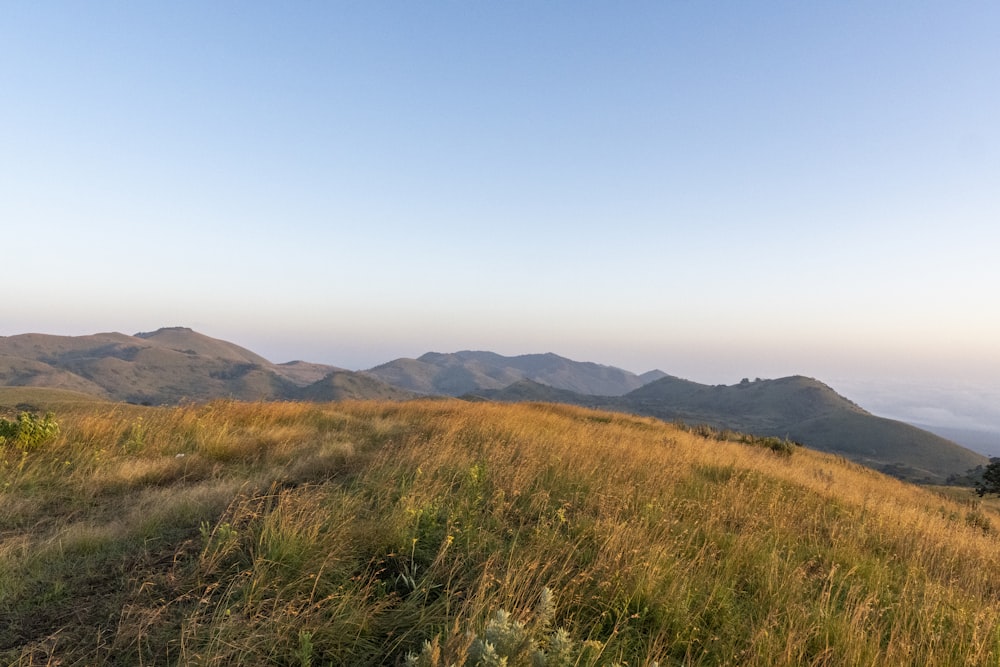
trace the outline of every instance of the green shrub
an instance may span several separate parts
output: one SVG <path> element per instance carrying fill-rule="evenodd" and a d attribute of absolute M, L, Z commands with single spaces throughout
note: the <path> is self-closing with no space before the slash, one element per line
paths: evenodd
<path fill-rule="evenodd" d="M 421 653 L 408 653 L 404 662 L 405 667 L 560 667 L 609 665 L 617 667 L 618 663 L 602 660 L 605 645 L 595 640 L 577 640 L 564 628 L 552 628 L 555 609 L 554 598 L 550 589 L 544 588 L 531 618 L 524 623 L 502 608 L 495 611 L 480 634 L 468 630 L 465 634 L 465 641 L 449 642 L 442 648 L 439 637 L 424 642 Z M 450 645 L 457 645 L 460 650 L 449 650 Z"/>
<path fill-rule="evenodd" d="M 22 412 L 14 422 L 0 417 L 0 446 L 14 445 L 24 451 L 35 448 L 58 435 L 59 427 L 51 411 L 40 418 L 27 412 Z"/>

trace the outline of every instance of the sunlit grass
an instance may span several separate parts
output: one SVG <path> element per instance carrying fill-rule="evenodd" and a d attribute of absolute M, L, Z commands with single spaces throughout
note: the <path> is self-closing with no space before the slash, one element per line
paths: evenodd
<path fill-rule="evenodd" d="M 5 450 L 0 474 L 0 656 L 10 663 L 163 664 L 391 664 L 435 638 L 445 647 L 460 647 L 467 631 L 480 634 L 499 609 L 530 615 L 544 589 L 554 591 L 554 622 L 576 642 L 601 646 L 599 663 L 707 665 L 998 665 L 1000 612 L 999 518 L 989 505 L 904 484 L 841 459 L 798 448 L 789 458 L 762 447 L 706 439 L 655 420 L 556 406 L 427 401 L 410 403 L 270 404 L 225 402 L 175 408 L 83 405 L 60 412 L 60 436 L 27 457 Z"/>

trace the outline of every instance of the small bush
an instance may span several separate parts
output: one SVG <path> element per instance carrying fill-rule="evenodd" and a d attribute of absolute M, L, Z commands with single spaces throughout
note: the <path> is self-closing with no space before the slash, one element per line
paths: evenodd
<path fill-rule="evenodd" d="M 14 422 L 0 417 L 0 446 L 14 445 L 24 451 L 33 449 L 58 435 L 59 427 L 51 411 L 40 418 L 27 412 L 22 412 Z"/>
<path fill-rule="evenodd" d="M 442 648 L 439 637 L 425 642 L 420 653 L 408 653 L 403 664 L 407 667 L 546 667 L 595 666 L 601 664 L 614 665 L 618 663 L 601 661 L 604 646 L 601 642 L 575 639 L 565 628 L 553 628 L 552 624 L 555 611 L 554 597 L 550 589 L 544 588 L 531 618 L 523 623 L 502 608 L 495 611 L 480 635 L 468 630 L 465 634 L 465 642 L 458 642 L 459 651 L 448 651 L 448 644 Z"/>
<path fill-rule="evenodd" d="M 979 529 L 985 534 L 989 534 L 993 528 L 992 523 L 987 515 L 977 507 L 970 510 L 966 513 L 965 521 L 968 526 Z"/>

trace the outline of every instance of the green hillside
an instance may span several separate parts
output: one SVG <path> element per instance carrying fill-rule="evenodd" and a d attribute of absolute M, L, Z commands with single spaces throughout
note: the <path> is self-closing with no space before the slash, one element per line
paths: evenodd
<path fill-rule="evenodd" d="M 750 433 L 786 437 L 816 449 L 840 454 L 853 460 L 913 481 L 942 482 L 950 475 L 962 473 L 987 461 L 986 457 L 934 434 L 900 422 L 872 415 L 819 381 L 799 376 L 772 380 L 745 381 L 736 385 L 709 386 L 675 378 L 667 378 L 650 383 L 626 396 L 617 404 L 619 408 L 668 420 L 678 419 L 693 424 L 703 423 Z"/>
<path fill-rule="evenodd" d="M 735 385 L 705 385 L 675 378 L 667 378 L 653 382 L 626 395 L 630 404 L 648 409 L 676 410 L 688 414 L 701 414 L 707 423 L 716 423 L 720 426 L 760 431 L 781 428 L 807 417 L 836 413 L 867 414 L 864 410 L 816 380 L 799 376 L 793 376 L 772 380 L 744 381 Z"/>
<path fill-rule="evenodd" d="M 840 458 L 799 448 L 792 452 L 706 439 L 655 419 L 548 404 L 503 404 L 444 400 L 407 402 L 285 403 L 219 402 L 170 408 L 67 402 L 57 415 L 59 434 L 26 451 L 8 440 L 0 453 L 0 663 L 16 665 L 487 665 L 556 665 L 939 666 L 1000 664 L 1000 518 L 967 491 L 957 499 L 889 478 Z"/>

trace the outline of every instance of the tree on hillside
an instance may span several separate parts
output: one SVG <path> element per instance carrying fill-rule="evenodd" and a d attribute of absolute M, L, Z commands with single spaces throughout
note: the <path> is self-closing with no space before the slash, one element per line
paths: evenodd
<path fill-rule="evenodd" d="M 992 457 L 989 464 L 985 468 L 982 474 L 982 480 L 976 487 L 977 494 L 981 497 L 987 494 L 992 493 L 1000 495 L 1000 457 Z"/>

